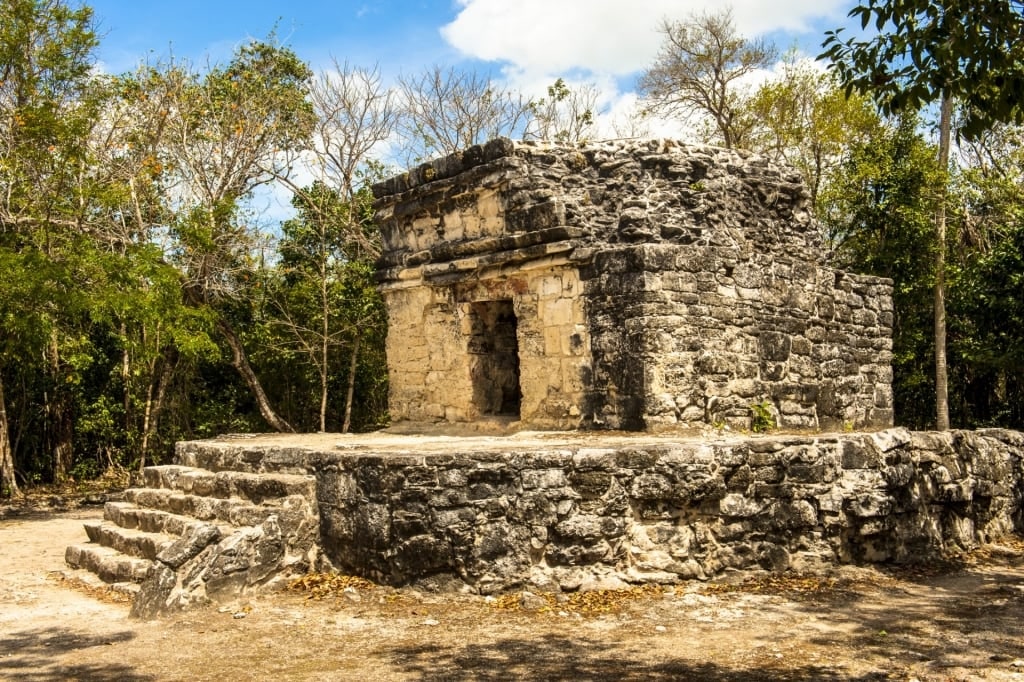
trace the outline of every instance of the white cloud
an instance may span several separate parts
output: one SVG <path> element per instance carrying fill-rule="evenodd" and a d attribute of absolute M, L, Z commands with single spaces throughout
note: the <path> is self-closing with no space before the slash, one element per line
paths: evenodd
<path fill-rule="evenodd" d="M 652 61 L 661 42 L 658 26 L 663 18 L 678 19 L 709 10 L 703 0 L 517 0 L 459 0 L 462 7 L 454 21 L 440 29 L 444 39 L 466 56 L 487 61 L 506 62 L 512 69 L 527 73 L 558 74 L 575 69 L 603 74 L 628 75 L 642 69 Z M 738 31 L 748 37 L 776 31 L 805 32 L 812 29 L 812 22 L 823 18 L 840 19 L 845 12 L 847 0 L 737 0 L 733 5 L 733 15 Z"/>

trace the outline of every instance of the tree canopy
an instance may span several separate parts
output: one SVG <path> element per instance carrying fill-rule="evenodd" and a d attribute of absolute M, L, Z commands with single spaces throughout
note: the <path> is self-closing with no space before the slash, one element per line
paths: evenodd
<path fill-rule="evenodd" d="M 963 105 L 963 116 L 957 129 L 966 137 L 976 137 L 997 122 L 1024 123 L 1024 5 L 1020 0 L 867 0 L 853 8 L 848 15 L 858 20 L 868 35 L 845 37 L 844 29 L 827 32 L 821 57 L 828 60 L 850 92 L 854 90 L 873 96 L 886 114 L 906 110 L 915 111 L 945 95 Z"/>

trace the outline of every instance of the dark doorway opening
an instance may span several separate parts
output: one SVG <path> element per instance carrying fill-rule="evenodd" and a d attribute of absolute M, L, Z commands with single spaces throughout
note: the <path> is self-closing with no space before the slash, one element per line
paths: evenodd
<path fill-rule="evenodd" d="M 468 342 L 468 351 L 471 356 L 471 370 L 474 404 L 482 415 L 519 416 L 521 405 L 520 371 L 517 335 L 517 321 L 511 300 L 475 302 L 470 304 L 469 315 L 471 332 Z"/>

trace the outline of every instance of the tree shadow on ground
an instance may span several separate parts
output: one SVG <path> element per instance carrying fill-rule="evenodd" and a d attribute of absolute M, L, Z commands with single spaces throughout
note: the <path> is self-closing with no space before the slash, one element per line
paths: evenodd
<path fill-rule="evenodd" d="M 714 682 L 757 682 L 765 680 L 795 681 L 800 680 L 830 680 L 845 682 L 866 682 L 885 678 L 874 674 L 854 677 L 840 670 L 814 665 L 757 669 L 738 669 L 715 663 L 684 660 L 652 661 L 650 655 L 642 651 L 623 649 L 567 636 L 550 636 L 543 639 L 523 638 L 507 638 L 485 644 L 469 643 L 459 646 L 424 645 L 398 646 L 381 651 L 397 669 L 427 681 L 490 681 L 527 679 L 548 680 L 565 679 L 618 681 L 623 680 L 700 680 Z"/>
<path fill-rule="evenodd" d="M 100 682 L 147 682 L 157 679 L 151 676 L 137 673 L 130 667 L 119 664 L 66 664 L 61 661 L 66 655 L 89 648 L 127 642 L 136 637 L 131 631 L 97 634 L 80 632 L 60 627 L 52 627 L 0 634 L 0 679 L 30 682 L 58 680 L 85 680 Z"/>
<path fill-rule="evenodd" d="M 983 571 L 961 570 L 916 577 L 901 570 L 890 572 L 898 580 L 877 585 L 872 591 L 853 593 L 845 592 L 837 599 L 814 600 L 798 606 L 810 614 L 826 613 L 831 624 L 849 626 L 850 646 L 863 652 L 864 657 L 886 657 L 904 664 L 928 662 L 939 667 L 955 666 L 978 667 L 1024 658 L 1024 575 L 1019 568 L 989 568 Z M 827 644 L 829 640 L 811 637 L 811 643 Z"/>

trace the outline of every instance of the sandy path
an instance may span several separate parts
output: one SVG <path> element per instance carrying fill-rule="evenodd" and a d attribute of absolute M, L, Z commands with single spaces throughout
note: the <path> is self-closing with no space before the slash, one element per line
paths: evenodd
<path fill-rule="evenodd" d="M 497 607 L 473 596 L 442 596 L 404 590 L 362 588 L 351 598 L 336 596 L 310 604 L 299 594 L 284 593 L 219 608 L 202 609 L 146 623 L 128 619 L 128 605 L 104 602 L 50 577 L 63 568 L 63 546 L 85 540 L 80 522 L 100 515 L 96 510 L 0 519 L 0 680 L 506 680 L 510 679 L 683 680 L 918 680 L 922 682 L 1024 680 L 1024 561 L 1018 553 L 966 569 L 925 577 L 851 568 L 840 570 L 834 589 L 804 594 L 799 582 L 760 585 L 725 593 L 698 584 L 625 603 L 604 613 L 583 612 L 570 605 L 530 612 Z"/>

